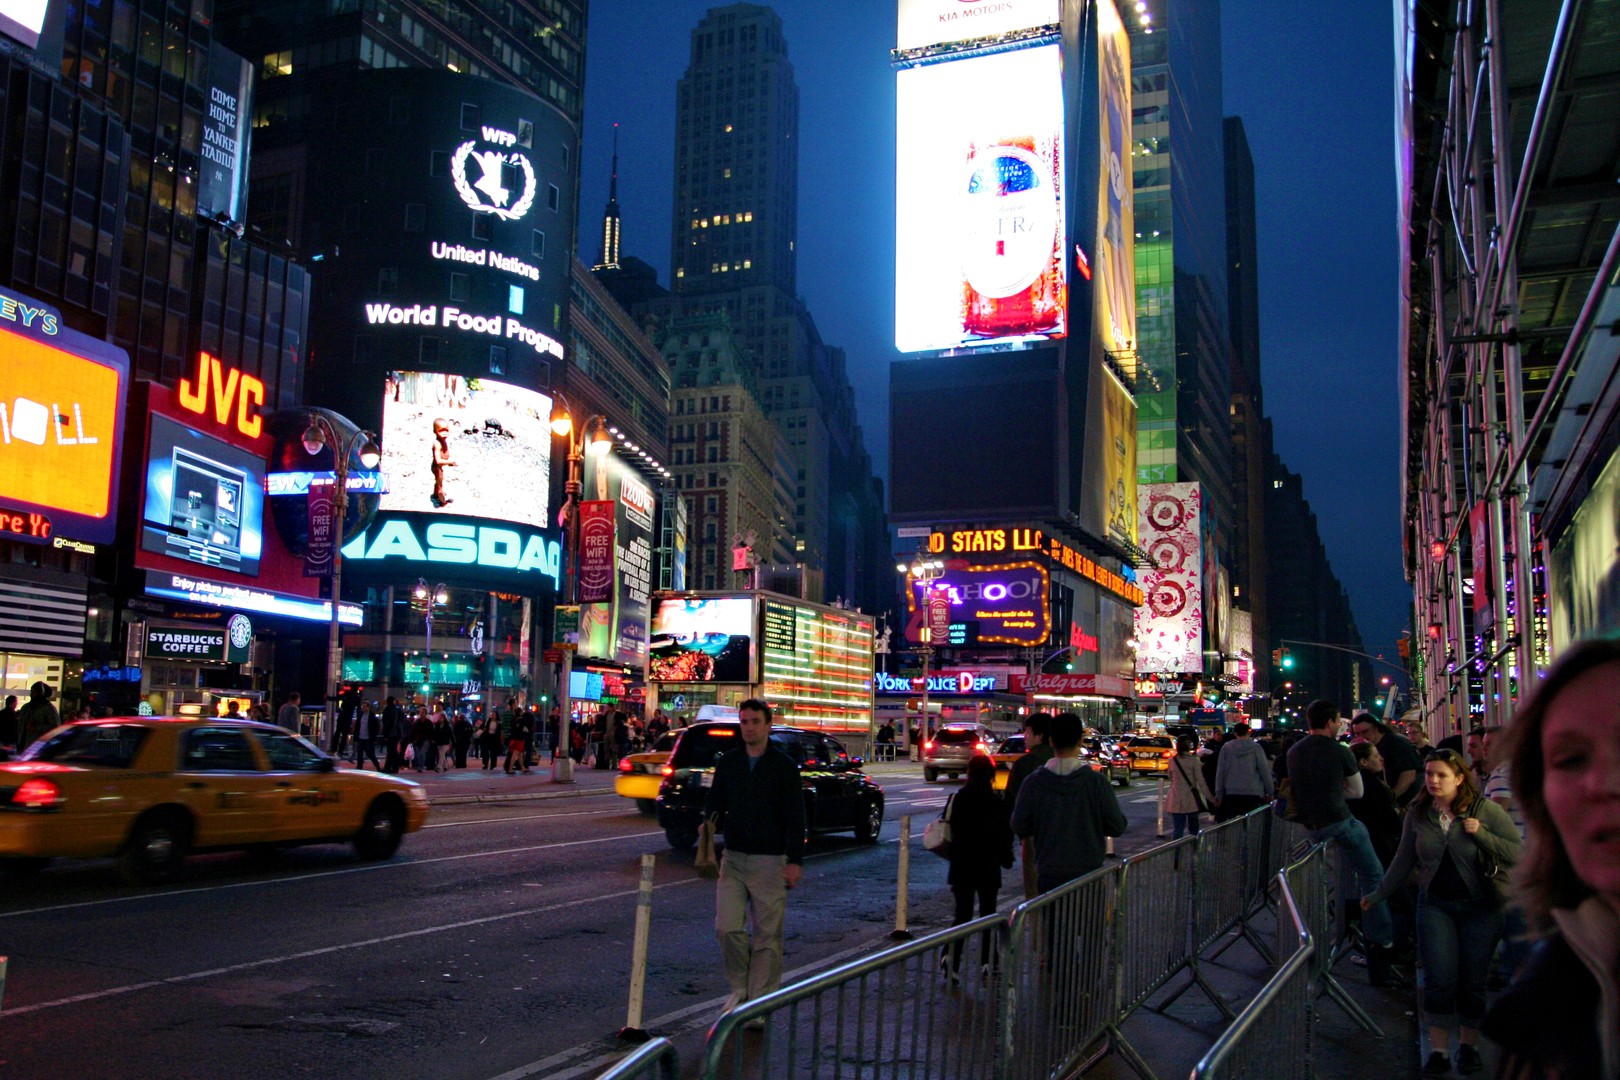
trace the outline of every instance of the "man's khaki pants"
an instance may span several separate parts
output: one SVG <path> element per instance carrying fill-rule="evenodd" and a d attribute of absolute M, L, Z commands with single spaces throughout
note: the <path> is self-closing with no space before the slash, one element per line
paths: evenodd
<path fill-rule="evenodd" d="M 726 850 L 722 857 L 717 890 L 716 932 L 721 948 L 726 979 L 738 1004 L 780 988 L 786 888 L 783 876 L 786 856 L 751 854 Z"/>

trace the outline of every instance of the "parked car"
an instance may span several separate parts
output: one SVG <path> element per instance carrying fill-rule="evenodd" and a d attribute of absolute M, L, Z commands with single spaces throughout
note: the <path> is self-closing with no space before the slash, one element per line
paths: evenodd
<path fill-rule="evenodd" d="M 922 753 L 925 781 L 933 783 L 942 772 L 954 779 L 965 773 L 969 760 L 976 754 L 990 755 L 999 742 L 991 729 L 981 723 L 956 723 L 943 724 L 934 732 L 932 737 L 924 740 Z"/>
<path fill-rule="evenodd" d="M 656 813 L 656 800 L 663 778 L 665 769 L 676 739 L 674 732 L 659 736 L 650 750 L 625 756 L 619 761 L 619 773 L 615 781 L 615 793 L 634 801 L 639 811 L 650 816 Z"/>
<path fill-rule="evenodd" d="M 850 831 L 862 842 L 876 842 L 884 815 L 884 793 L 861 769 L 861 758 L 850 756 L 837 739 L 817 731 L 781 726 L 773 728 L 769 739 L 798 763 L 804 794 L 808 834 Z M 722 753 L 743 746 L 739 723 L 720 721 L 690 725 L 681 731 L 670 756 L 656 800 L 657 817 L 671 847 L 685 851 L 695 845 L 707 791 L 712 779 L 715 761 Z"/>
<path fill-rule="evenodd" d="M 76 722 L 54 729 L 11 762 L 0 763 L 0 867 L 15 874 L 37 870 L 55 858 L 116 857 L 125 877 L 141 883 L 163 883 L 177 876 L 189 852 L 331 842 L 352 842 L 362 859 L 384 859 L 394 855 L 404 834 L 422 828 L 430 805 L 422 786 L 397 776 L 336 769 L 335 760 L 298 735 L 269 724 L 209 718 L 134 717 Z"/>
<path fill-rule="evenodd" d="M 1129 786 L 1131 769 L 1128 754 L 1111 740 L 1100 737 L 1089 737 L 1082 740 L 1080 755 L 1091 763 L 1093 769 L 1104 773 L 1118 786 Z"/>

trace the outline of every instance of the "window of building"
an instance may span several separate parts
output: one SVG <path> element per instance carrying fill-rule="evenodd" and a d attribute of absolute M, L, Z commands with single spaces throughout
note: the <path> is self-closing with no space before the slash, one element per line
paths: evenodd
<path fill-rule="evenodd" d="M 378 270 L 377 293 L 380 298 L 390 298 L 398 293 L 399 273 L 397 268 L 385 267 Z"/>
<path fill-rule="evenodd" d="M 470 300 L 470 278 L 468 274 L 456 272 L 451 272 L 450 277 L 449 295 L 452 301 L 465 302 Z"/>
<path fill-rule="evenodd" d="M 472 217 L 471 234 L 474 239 L 489 241 L 493 239 L 493 215 L 484 213 L 473 212 Z"/>
<path fill-rule="evenodd" d="M 538 230 L 534 230 L 531 239 L 531 254 L 537 258 L 544 258 L 546 249 L 546 234 L 542 231 Z"/>
<path fill-rule="evenodd" d="M 460 125 L 463 130 L 472 131 L 478 130 L 481 125 L 481 108 L 478 104 L 463 102 L 460 108 Z"/>
<path fill-rule="evenodd" d="M 560 190 L 555 184 L 548 184 L 548 209 L 554 212 L 558 211 L 560 206 Z"/>
<path fill-rule="evenodd" d="M 420 232 L 425 229 L 426 209 L 425 204 L 413 203 L 407 203 L 405 208 L 403 228 L 407 232 Z"/>
<path fill-rule="evenodd" d="M 449 168 L 450 154 L 446 151 L 432 151 L 430 155 L 430 165 L 429 174 L 433 177 L 444 177 L 449 175 Z"/>
<path fill-rule="evenodd" d="M 507 349 L 503 346 L 495 345 L 490 347 L 489 364 L 489 370 L 492 375 L 498 375 L 503 374 L 507 356 Z"/>

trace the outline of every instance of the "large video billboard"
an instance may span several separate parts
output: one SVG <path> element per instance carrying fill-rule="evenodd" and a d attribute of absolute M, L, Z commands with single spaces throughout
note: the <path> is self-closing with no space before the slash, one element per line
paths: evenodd
<path fill-rule="evenodd" d="M 905 353 L 1000 341 L 1062 337 L 1067 331 L 1064 169 L 1064 119 L 1060 46 L 1048 45 L 901 70 L 898 75 L 896 294 L 896 346 Z"/>
<path fill-rule="evenodd" d="M 865 734 L 872 724 L 872 653 L 875 625 L 873 618 L 853 612 L 833 614 L 786 599 L 766 598 L 761 602 L 761 692 L 774 705 L 778 723 Z"/>
<path fill-rule="evenodd" d="M 1050 577 L 1047 567 L 1034 560 L 978 565 L 951 560 L 933 586 L 949 595 L 951 625 L 962 624 L 976 631 L 976 642 L 1037 646 L 1045 644 L 1051 636 Z M 908 640 L 918 641 L 927 606 L 922 603 L 923 585 L 915 583 L 907 599 L 909 615 L 906 632 Z"/>
<path fill-rule="evenodd" d="M 995 36 L 1058 23 L 1061 16 L 1060 0 L 899 0 L 897 48 L 904 50 L 927 47 L 943 43 Z"/>
<path fill-rule="evenodd" d="M 1100 141 L 1097 216 L 1094 261 L 1094 310 L 1097 336 L 1107 351 L 1129 350 L 1135 346 L 1135 259 L 1133 178 L 1130 154 L 1132 143 L 1132 110 L 1129 37 L 1112 0 L 1096 0 L 1100 56 L 1098 105 Z"/>
<path fill-rule="evenodd" d="M 8 290 L 0 290 L 0 510 L 6 517 L 5 537 L 48 543 L 56 536 L 106 544 L 114 539 L 117 462 L 121 443 L 128 361 L 123 351 L 66 328 L 55 309 Z"/>
<path fill-rule="evenodd" d="M 746 597 L 668 597 L 660 599 L 653 610 L 649 648 L 649 674 L 653 681 L 743 683 L 753 682 L 754 599 Z"/>
<path fill-rule="evenodd" d="M 383 406 L 381 471 L 389 477 L 389 490 L 380 497 L 379 510 L 449 514 L 510 521 L 545 527 L 548 509 L 552 433 L 550 427 L 551 399 L 543 394 L 492 379 L 441 373 L 396 371 L 388 373 Z"/>
<path fill-rule="evenodd" d="M 1196 482 L 1143 485 L 1139 488 L 1139 528 L 1142 544 L 1154 563 L 1140 575 L 1146 596 L 1144 605 L 1136 610 L 1137 664 L 1138 673 L 1203 671 L 1203 636 L 1202 491 Z"/>
<path fill-rule="evenodd" d="M 154 413 L 150 419 L 146 484 L 141 533 L 141 549 L 251 577 L 257 576 L 263 544 L 265 470 L 264 459 Z"/>

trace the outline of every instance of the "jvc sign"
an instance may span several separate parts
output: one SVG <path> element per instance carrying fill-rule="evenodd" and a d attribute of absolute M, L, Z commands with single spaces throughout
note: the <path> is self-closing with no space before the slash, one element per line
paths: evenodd
<path fill-rule="evenodd" d="M 979 675 L 968 671 L 931 674 L 927 681 L 928 691 L 932 694 L 980 694 L 993 692 L 997 687 L 997 677 L 993 675 Z M 880 672 L 874 676 L 874 688 L 877 693 L 892 694 L 909 694 L 922 692 L 922 677 L 898 676 Z"/>

